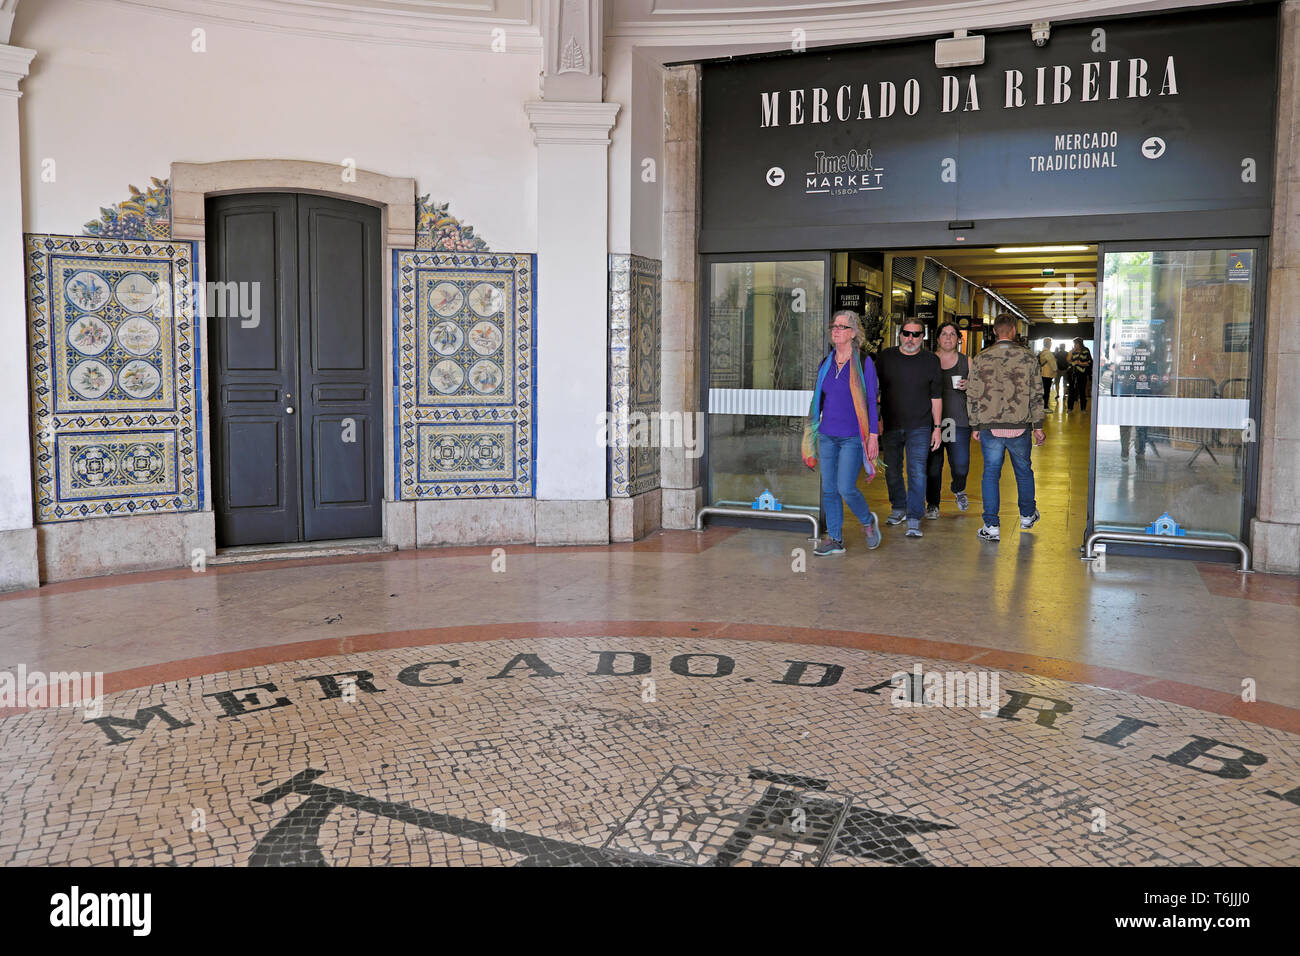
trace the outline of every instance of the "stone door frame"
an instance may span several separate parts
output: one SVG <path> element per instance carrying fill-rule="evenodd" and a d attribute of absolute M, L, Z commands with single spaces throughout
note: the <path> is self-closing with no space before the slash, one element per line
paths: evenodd
<path fill-rule="evenodd" d="M 206 284 L 206 237 L 205 202 L 208 197 L 235 193 L 286 192 L 325 195 L 378 207 L 381 211 L 382 255 L 379 265 L 382 284 L 381 316 L 388 316 L 390 321 L 381 321 L 384 409 L 383 419 L 384 449 L 384 539 L 399 546 L 390 524 L 390 509 L 395 502 L 393 452 L 395 410 L 390 397 L 393 389 L 391 304 L 393 251 L 416 248 L 416 181 L 409 177 L 393 177 L 331 163 L 293 160 L 236 160 L 209 163 L 173 162 L 170 170 L 173 239 L 197 242 L 195 278 Z M 205 519 L 210 529 L 209 540 L 215 541 L 215 516 L 212 510 L 211 429 L 204 431 L 201 453 Z M 209 382 L 210 354 L 205 321 L 200 341 L 202 359 L 199 397 L 205 421 L 212 421 Z"/>

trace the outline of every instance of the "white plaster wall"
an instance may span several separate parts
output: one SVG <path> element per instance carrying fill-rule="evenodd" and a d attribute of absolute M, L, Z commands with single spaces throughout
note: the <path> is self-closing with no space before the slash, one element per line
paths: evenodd
<path fill-rule="evenodd" d="M 601 204 L 583 202 L 595 185 L 603 198 L 606 190 L 606 145 L 556 145 L 540 146 L 539 166 L 544 187 L 541 198 L 543 221 L 538 266 L 538 377 L 537 499 L 573 501 L 606 498 L 606 448 L 597 441 L 598 416 L 607 408 L 607 220 Z M 602 527 L 608 536 L 608 513 Z"/>
<path fill-rule="evenodd" d="M 536 98 L 541 57 L 536 53 L 492 53 L 486 26 L 482 53 L 354 42 L 212 23 L 122 5 L 73 0 L 42 0 L 20 5 L 13 41 L 39 51 L 20 101 L 24 171 L 24 231 L 76 234 L 105 207 L 128 198 L 128 183 L 145 189 L 150 176 L 167 177 L 171 162 L 284 157 L 335 163 L 352 157 L 358 168 L 417 179 L 418 192 L 451 203 L 450 211 L 498 251 L 536 251 L 536 159 L 523 102 Z M 193 53 L 191 30 L 205 28 L 207 53 Z M 55 183 L 41 182 L 42 161 L 50 157 L 57 163 Z"/>
<path fill-rule="evenodd" d="M 0 410 L 0 450 L 4 460 L 0 464 L 0 532 L 32 527 L 32 513 L 29 416 L 30 399 L 28 387 L 22 238 L 14 222 L 20 203 L 17 172 L 19 160 L 17 136 L 19 99 L 0 93 L 0 214 L 5 218 L 0 233 Z"/>
<path fill-rule="evenodd" d="M 662 212 L 664 153 L 663 134 L 663 73 L 658 61 L 624 41 L 607 44 L 605 65 L 607 72 L 605 100 L 622 104 L 616 126 L 611 135 L 610 156 L 610 253 L 630 253 L 657 259 L 662 257 Z M 643 161 L 646 157 L 655 161 L 655 180 L 648 183 L 642 179 Z"/>

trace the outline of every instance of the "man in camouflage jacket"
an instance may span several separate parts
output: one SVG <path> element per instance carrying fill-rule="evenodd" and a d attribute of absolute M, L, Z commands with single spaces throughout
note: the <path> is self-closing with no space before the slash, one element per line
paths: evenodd
<path fill-rule="evenodd" d="M 1022 530 L 1030 528 L 1039 520 L 1031 460 L 1031 429 L 1033 443 L 1040 445 L 1046 440 L 1042 429 L 1045 412 L 1038 360 L 1029 350 L 1019 347 L 1014 341 L 1016 323 L 1011 315 L 1004 313 L 996 318 L 993 328 L 998 341 L 971 360 L 967 392 L 967 403 L 973 438 L 980 442 L 984 461 L 982 484 L 984 526 L 978 532 L 983 540 L 999 541 L 1000 480 L 1005 457 L 1010 455 L 1018 489 L 1018 504 Z"/>

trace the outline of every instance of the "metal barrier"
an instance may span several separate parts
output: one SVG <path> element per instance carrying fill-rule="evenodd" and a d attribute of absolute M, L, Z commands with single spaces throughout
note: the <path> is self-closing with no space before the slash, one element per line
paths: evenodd
<path fill-rule="evenodd" d="M 1249 573 L 1251 559 L 1249 550 L 1242 542 L 1199 537 L 1161 537 L 1133 532 L 1097 531 L 1088 536 L 1085 543 L 1083 560 L 1090 561 L 1095 559 L 1094 546 L 1099 540 L 1169 546 L 1173 545 L 1235 550 L 1239 552 L 1241 560 L 1240 572 Z"/>
<path fill-rule="evenodd" d="M 697 513 L 695 530 L 699 532 L 703 531 L 703 520 L 706 515 L 722 515 L 742 517 L 751 517 L 801 520 L 809 520 L 812 525 L 812 538 L 816 539 L 819 535 L 819 524 L 816 516 L 808 513 L 798 513 L 783 511 L 761 511 L 750 508 L 706 506 Z"/>

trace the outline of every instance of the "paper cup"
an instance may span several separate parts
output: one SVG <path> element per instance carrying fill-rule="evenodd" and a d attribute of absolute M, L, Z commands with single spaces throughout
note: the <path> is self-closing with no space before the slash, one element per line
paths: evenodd
<path fill-rule="evenodd" d="M 959 387 L 963 377 L 955 374 L 951 376 L 953 387 L 955 388 Z"/>

